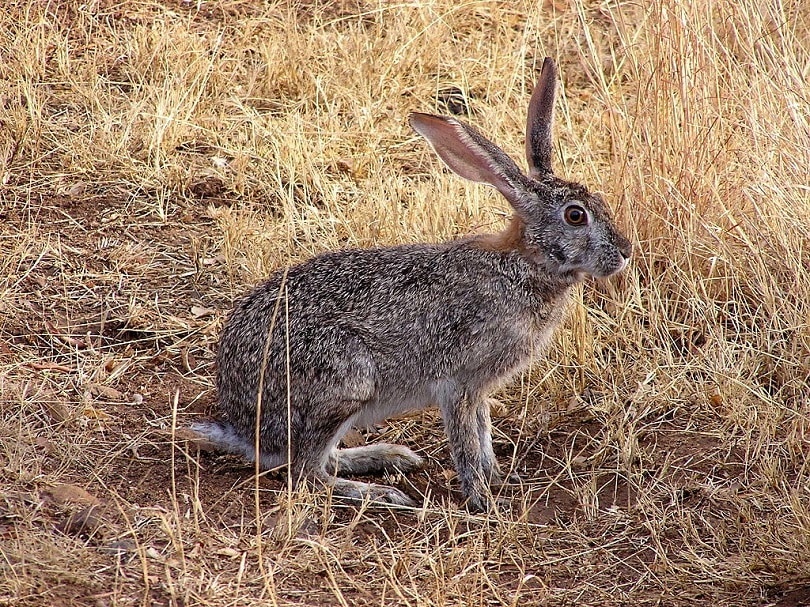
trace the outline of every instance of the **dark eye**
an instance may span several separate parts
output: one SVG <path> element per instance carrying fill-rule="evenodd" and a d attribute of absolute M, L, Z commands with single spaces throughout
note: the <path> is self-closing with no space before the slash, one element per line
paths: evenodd
<path fill-rule="evenodd" d="M 565 209 L 564 214 L 565 221 L 572 226 L 579 226 L 587 224 L 588 220 L 587 212 L 581 207 L 577 205 L 570 205 Z"/>

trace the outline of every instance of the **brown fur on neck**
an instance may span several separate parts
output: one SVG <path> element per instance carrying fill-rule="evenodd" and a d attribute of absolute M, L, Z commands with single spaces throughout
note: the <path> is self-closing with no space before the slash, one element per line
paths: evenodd
<path fill-rule="evenodd" d="M 495 252 L 509 252 L 514 251 L 525 253 L 526 251 L 524 236 L 525 223 L 517 214 L 513 214 L 507 227 L 500 232 L 492 234 L 484 234 L 475 236 L 471 238 L 473 246 L 483 250 Z"/>

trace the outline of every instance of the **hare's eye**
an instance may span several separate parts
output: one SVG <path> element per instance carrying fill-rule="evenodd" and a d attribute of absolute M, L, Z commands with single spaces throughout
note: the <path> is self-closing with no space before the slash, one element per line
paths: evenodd
<path fill-rule="evenodd" d="M 588 216 L 586 210 L 577 205 L 569 205 L 564 212 L 565 221 L 572 226 L 581 226 L 588 223 Z"/>

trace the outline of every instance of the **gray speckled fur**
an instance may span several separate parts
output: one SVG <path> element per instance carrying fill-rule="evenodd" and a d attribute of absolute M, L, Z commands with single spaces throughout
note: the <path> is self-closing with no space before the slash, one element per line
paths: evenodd
<path fill-rule="evenodd" d="M 402 446 L 378 445 L 338 450 L 335 445 L 350 427 L 371 424 L 404 411 L 439 406 L 464 495 L 471 510 L 485 510 L 491 505 L 489 485 L 502 479 L 491 445 L 488 394 L 541 355 L 564 313 L 572 285 L 589 275 L 607 276 L 624 268 L 630 253 L 629 243 L 617 231 L 602 200 L 579 185 L 558 179 L 549 172 L 551 115 L 556 75 L 554 64 L 547 59 L 529 111 L 529 178 L 502 151 L 470 127 L 451 118 L 414 114 L 410 121 L 452 169 L 466 178 L 491 184 L 505 194 L 517 213 L 509 232 L 500 236 L 472 237 L 452 242 L 330 252 L 273 275 L 239 302 L 225 325 L 216 360 L 221 421 L 196 424 L 195 429 L 225 448 L 252 459 L 254 452 L 260 372 L 264 368 L 259 434 L 261 464 L 265 469 L 286 463 L 289 449 L 293 478 L 317 479 L 331 486 L 335 495 L 398 504 L 413 503 L 396 488 L 349 481 L 335 475 L 413 469 L 421 465 L 421 458 Z M 567 225 L 563 210 L 573 202 L 588 211 L 588 226 Z"/>

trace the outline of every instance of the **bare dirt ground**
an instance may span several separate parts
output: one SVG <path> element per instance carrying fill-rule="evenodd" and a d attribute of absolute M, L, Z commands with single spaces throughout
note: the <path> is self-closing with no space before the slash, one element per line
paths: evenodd
<path fill-rule="evenodd" d="M 810 604 L 810 478 L 807 467 L 810 360 L 810 203 L 808 199 L 808 14 L 802 3 L 658 3 L 647 9 L 628 3 L 412 3 L 128 2 L 11 2 L 0 19 L 0 179 L 0 605 L 152 606 L 297 605 L 744 605 L 792 607 Z M 559 57 L 564 95 L 558 115 L 561 171 L 604 191 L 637 246 L 633 267 L 616 282 L 585 285 L 549 357 L 497 397 L 495 451 L 522 479 L 502 491 L 503 510 L 488 516 L 468 515 L 461 502 L 437 411 L 422 412 L 350 435 L 353 444 L 381 440 L 406 444 L 429 461 L 420 473 L 388 479 L 424 505 L 410 512 L 333 504 L 329 496 L 289 492 L 284 476 L 255 476 L 251 463 L 199 450 L 182 439 L 189 421 L 214 413 L 213 354 L 224 317 L 240 294 L 274 269 L 332 248 L 448 238 L 502 226 L 505 209 L 495 197 L 447 177 L 407 129 L 405 117 L 412 110 L 463 113 L 519 158 L 527 89 L 544 54 Z"/>

